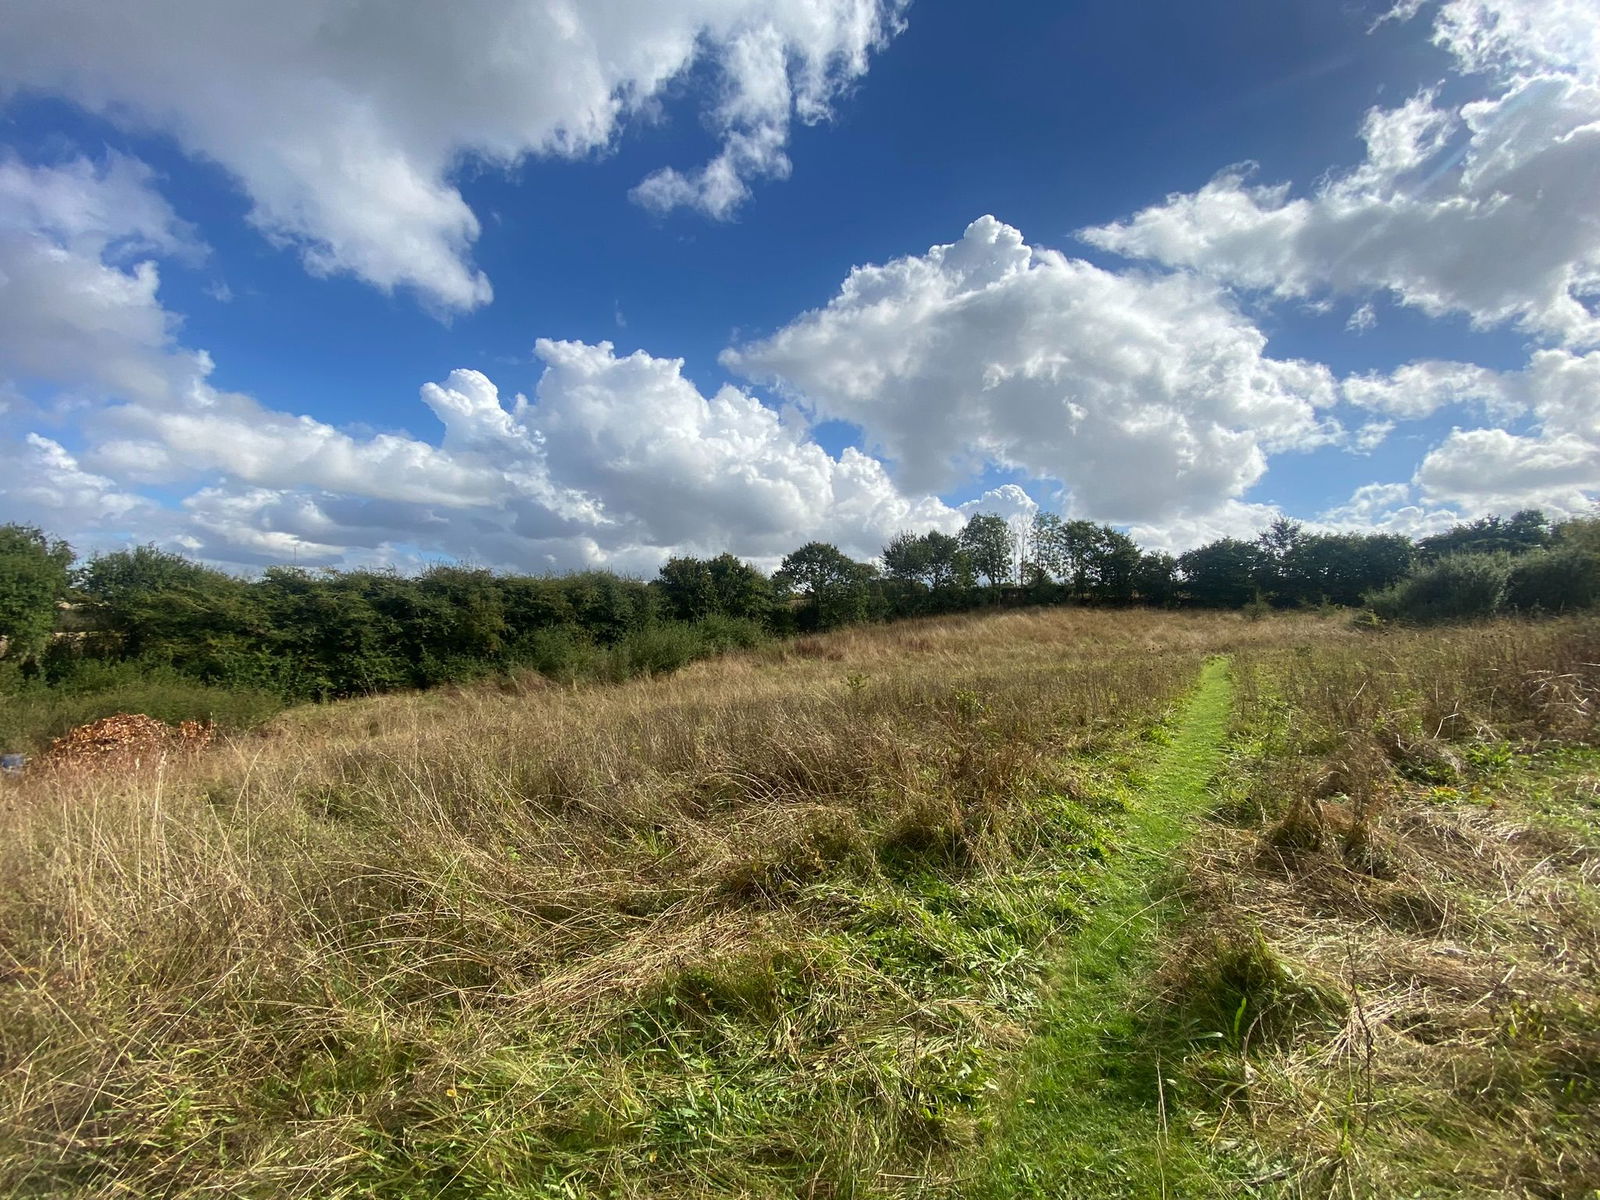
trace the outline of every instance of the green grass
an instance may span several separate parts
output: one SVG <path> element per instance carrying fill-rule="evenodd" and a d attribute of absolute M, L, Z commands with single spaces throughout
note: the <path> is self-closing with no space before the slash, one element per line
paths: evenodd
<path fill-rule="evenodd" d="M 1119 834 L 1120 850 L 1106 861 L 1091 917 L 1070 940 L 1019 1081 L 1003 1105 L 999 1134 L 967 1194 L 975 1198 L 1196 1196 L 1215 1192 L 1209 1157 L 1187 1142 L 1167 1113 L 1161 1051 L 1150 1043 L 1140 1011 L 1140 985 L 1151 967 L 1163 910 L 1159 892 L 1173 854 L 1207 804 L 1210 783 L 1222 764 L 1230 714 L 1231 686 L 1226 659 L 1213 658 L 1156 758 Z"/>
<path fill-rule="evenodd" d="M 1280 1197 L 1478 1195 L 1589 1197 L 1595 1184 L 1596 944 L 1593 723 L 1600 678 L 1600 623 L 1542 622 L 1366 635 L 1313 616 L 1242 618 L 1065 609 L 882 627 L 774 644 L 613 687 L 559 687 L 535 678 L 305 709 L 148 778 L 122 772 L 24 778 L 0 809 L 0 1195 L 59 1197 L 746 1200 L 1245 1195 Z"/>
<path fill-rule="evenodd" d="M 1210 648 L 1234 650 L 1271 631 L 1230 618 L 1064 610 L 861 630 L 774 645 L 616 687 L 485 686 L 319 707 L 160 776 L 98 775 L 24 779 L 0 826 L 0 1067 L 0 1131 L 0 1194 L 50 1196 L 501 1198 L 872 1200 L 949 1194 L 971 1159 L 1037 1013 L 1060 939 L 1079 925 L 1134 794 L 1127 773 L 1149 756 L 1139 732 L 1182 700 Z"/>
<path fill-rule="evenodd" d="M 18 679 L 13 671 L 0 676 L 0 751 L 39 753 L 53 740 L 78 726 L 118 713 L 140 713 L 174 724 L 185 720 L 214 721 L 226 731 L 247 730 L 265 722 L 283 708 L 283 700 L 268 692 L 204 684 L 165 666 L 128 662 L 122 663 L 87 663 L 66 682 L 54 685 Z"/>

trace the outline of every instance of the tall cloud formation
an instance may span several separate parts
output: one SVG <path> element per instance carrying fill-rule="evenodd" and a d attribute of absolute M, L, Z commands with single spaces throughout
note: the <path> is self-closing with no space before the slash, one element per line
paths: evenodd
<path fill-rule="evenodd" d="M 0 303 L 19 318 L 0 327 L 0 362 L 8 373 L 54 389 L 60 399 L 46 410 L 22 401 L 0 406 L 0 430 L 19 434 L 0 493 L 6 515 L 88 538 L 154 537 L 222 562 L 362 562 L 444 553 L 525 569 L 603 565 L 649 571 L 672 552 L 732 550 L 770 563 L 810 538 L 829 538 L 857 555 L 871 555 L 900 528 L 957 528 L 963 515 L 936 499 L 903 494 L 877 461 L 851 448 L 835 457 L 750 395 L 730 386 L 706 397 L 682 375 L 682 360 L 618 354 L 610 344 L 540 341 L 535 349 L 544 367 L 533 398 L 505 396 L 479 371 L 459 370 L 421 389 L 421 401 L 442 429 L 436 441 L 400 434 L 358 436 L 210 384 L 211 359 L 179 342 L 177 321 L 160 305 L 157 256 L 203 253 L 151 188 L 148 170 L 128 159 L 43 167 L 0 162 Z M 40 421 L 74 425 L 78 449 L 29 427 Z M 158 504 L 141 490 L 153 486 L 183 496 L 175 506 Z"/>
<path fill-rule="evenodd" d="M 792 122 L 822 121 L 840 92 L 867 73 L 870 57 L 898 31 L 905 0 L 515 0 L 381 5 L 365 0 L 285 0 L 269 5 L 233 0 L 171 0 L 109 5 L 93 0 L 14 0 L 6 6 L 6 36 L 0 39 L 0 76 L 12 87 L 63 96 L 127 125 L 168 130 L 191 152 L 219 162 L 238 180 L 252 202 L 251 220 L 270 237 L 295 246 L 314 273 L 351 273 L 382 289 L 411 288 L 443 310 L 471 309 L 491 299 L 491 282 L 469 259 L 480 223 L 450 179 L 465 159 L 508 167 L 526 155 L 583 156 L 607 150 L 624 122 L 656 105 L 667 87 L 691 68 L 708 70 L 718 79 L 717 97 L 704 118 L 723 146 L 711 164 L 687 172 L 667 167 L 641 182 L 635 198 L 657 211 L 687 205 L 724 219 L 747 197 L 751 181 L 787 175 L 786 145 Z"/>
<path fill-rule="evenodd" d="M 1267 357 L 1265 336 L 1230 304 L 1219 287 L 1187 275 L 1118 274 L 1025 243 L 1020 232 L 990 216 L 971 223 L 961 240 L 915 256 L 853 270 L 834 299 L 762 341 L 726 351 L 723 363 L 750 378 L 773 381 L 819 416 L 852 422 L 894 462 L 901 483 L 915 489 L 944 488 L 993 461 L 1070 489 L 1072 511 L 1098 520 L 1140 524 L 1203 515 L 1238 497 L 1262 477 L 1269 453 L 1326 444 L 1339 433 L 1320 411 L 1338 401 L 1336 382 L 1323 365 Z"/>
<path fill-rule="evenodd" d="M 1452 0 L 1434 11 L 1436 36 L 1493 94 L 1450 109 L 1431 91 L 1368 117 L 1365 161 L 1303 197 L 1226 172 L 1209 186 L 1087 235 L 1144 262 L 1113 271 L 1027 244 L 1020 232 L 985 216 L 951 244 L 852 271 L 830 303 L 723 355 L 729 369 L 779 387 L 800 409 L 784 417 L 738 386 L 702 394 L 674 359 L 579 342 L 539 341 L 540 371 L 529 398 L 465 369 L 420 389 L 426 435 L 354 433 L 212 384 L 212 365 L 159 300 L 162 261 L 203 258 L 207 249 L 156 192 L 146 166 L 119 156 L 42 166 L 0 159 L 0 431 L 10 444 L 0 512 L 94 542 L 153 538 L 227 564 L 407 562 L 443 554 L 527 569 L 602 565 L 649 572 L 669 553 L 733 551 L 768 564 L 813 537 L 870 557 L 899 529 L 954 529 L 975 510 L 1026 520 L 1034 503 L 1012 484 L 956 506 L 935 498 L 996 464 L 1057 485 L 1073 514 L 1125 524 L 1143 543 L 1179 549 L 1220 534 L 1248 534 L 1280 512 L 1253 493 L 1273 456 L 1332 444 L 1366 452 L 1400 423 L 1459 411 L 1481 424 L 1440 438 L 1405 481 L 1365 484 L 1325 522 L 1426 533 L 1461 518 L 1538 503 L 1560 514 L 1586 507 L 1600 478 L 1600 354 L 1593 300 L 1600 285 L 1595 135 L 1600 123 L 1592 0 Z M 704 168 L 656 172 L 634 192 L 640 204 L 730 213 L 756 178 L 783 175 L 789 121 L 819 119 L 897 25 L 900 0 L 706 0 L 658 5 L 492 2 L 384 15 L 385 41 L 351 35 L 374 24 L 361 3 L 293 5 L 274 19 L 165 0 L 138 13 L 156 31 L 188 20 L 194 29 L 158 47 L 128 13 L 18 0 L 0 70 L 115 114 L 173 130 L 191 150 L 216 156 L 245 183 L 260 227 L 297 245 L 318 270 L 351 271 L 383 287 L 414 286 L 440 307 L 468 308 L 489 294 L 468 256 L 477 225 L 449 178 L 464 155 L 492 162 L 600 149 L 687 64 L 709 65 L 725 78 L 708 120 L 723 148 Z M 1350 292 L 1364 329 L 1383 290 L 1423 310 L 1524 327 L 1546 342 L 1519 372 L 1430 360 L 1339 380 L 1324 365 L 1276 357 L 1234 296 L 1239 289 L 1290 298 Z M 864 431 L 865 449 L 829 454 L 806 431 L 804 417 L 848 420 Z M 260 83 L 259 103 L 243 114 L 231 98 Z M 25 41 L 40 48 L 35 62 L 5 61 Z M 1354 411 L 1367 421 L 1352 435 L 1333 416 Z"/>
<path fill-rule="evenodd" d="M 1466 71 L 1491 73 L 1495 94 L 1451 108 L 1439 106 L 1436 92 L 1424 91 L 1396 109 L 1370 111 L 1365 122 L 1366 158 L 1355 169 L 1328 178 L 1312 195 L 1292 197 L 1288 185 L 1257 185 L 1242 170 L 1229 168 L 1196 193 L 1176 194 L 1130 218 L 1083 231 L 1090 244 L 1125 255 L 1194 270 L 1233 285 L 1289 297 L 1382 292 L 1431 316 L 1463 313 L 1480 327 L 1513 323 L 1544 339 L 1580 348 L 1600 344 L 1600 215 L 1594 199 L 1600 192 L 1600 17 L 1588 0 L 1456 0 L 1439 10 L 1434 35 Z"/>

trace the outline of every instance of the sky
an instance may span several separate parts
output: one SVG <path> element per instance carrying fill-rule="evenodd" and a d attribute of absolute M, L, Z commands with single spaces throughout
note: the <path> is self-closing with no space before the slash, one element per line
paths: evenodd
<path fill-rule="evenodd" d="M 86 553 L 149 542 L 230 568 L 417 566 L 445 559 L 533 573 L 599 567 L 648 576 L 670 555 L 732 552 L 768 568 L 811 539 L 868 559 L 899 531 L 956 530 L 976 511 L 1025 520 L 1038 508 L 1125 528 L 1145 547 L 1176 552 L 1289 516 L 1311 527 L 1427 534 L 1482 515 L 1539 506 L 1555 517 L 1592 512 L 1600 480 L 1600 0 L 1083 0 L 502 0 L 397 7 L 368 0 L 0 0 L 0 520 L 37 525 Z"/>

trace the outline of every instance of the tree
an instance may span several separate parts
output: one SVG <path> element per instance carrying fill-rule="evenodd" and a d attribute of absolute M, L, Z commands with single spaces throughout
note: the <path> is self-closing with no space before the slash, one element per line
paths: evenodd
<path fill-rule="evenodd" d="M 1600 555 L 1571 544 L 1559 544 L 1553 548 L 1528 554 L 1515 559 L 1508 579 L 1505 602 L 1510 607 L 1527 612 L 1557 613 L 1591 608 L 1600 600 Z"/>
<path fill-rule="evenodd" d="M 644 583 L 635 579 L 626 579 L 607 571 L 594 570 L 561 577 L 559 583 L 576 623 L 600 643 L 609 645 L 619 643 L 630 634 L 648 626 L 654 618 L 654 597 Z"/>
<path fill-rule="evenodd" d="M 1063 523 L 1061 540 L 1067 568 L 1069 585 L 1074 594 L 1083 595 L 1089 592 L 1092 555 L 1100 536 L 1101 528 L 1092 522 L 1080 519 Z"/>
<path fill-rule="evenodd" d="M 1131 538 L 1107 525 L 1093 527 L 1093 535 L 1086 539 L 1081 552 L 1080 571 L 1086 593 L 1100 601 L 1125 602 L 1132 599 L 1135 588 L 1134 579 L 1140 560 L 1140 551 Z"/>
<path fill-rule="evenodd" d="M 524 576 L 509 576 L 499 579 L 502 606 L 505 613 L 508 639 L 514 642 L 524 641 L 541 631 L 555 627 L 575 624 L 576 618 L 568 598 L 555 579 Z"/>
<path fill-rule="evenodd" d="M 970 587 L 973 581 L 972 563 L 957 537 L 937 531 L 929 531 L 923 538 L 926 548 L 929 586 L 935 590 Z"/>
<path fill-rule="evenodd" d="M 256 646 L 220 655 L 237 677 L 255 666 L 260 678 L 287 694 L 318 699 L 373 693 L 432 681 L 415 670 L 423 624 L 419 618 L 417 581 L 387 571 L 317 572 L 286 566 L 270 567 L 250 589 L 265 629 Z M 261 661 L 262 650 L 271 647 L 266 663 Z"/>
<path fill-rule="evenodd" d="M 421 656 L 433 660 L 458 660 L 487 664 L 498 659 L 503 650 L 507 627 L 499 589 L 492 573 L 485 569 L 445 564 L 430 567 L 416 582 L 427 624 L 419 632 Z"/>
<path fill-rule="evenodd" d="M 758 570 L 728 552 L 713 559 L 703 560 L 687 556 L 671 558 L 660 570 L 655 586 L 659 591 L 667 615 L 679 621 L 700 621 L 714 615 L 765 622 L 771 616 L 772 602 L 770 583 Z"/>
<path fill-rule="evenodd" d="M 218 577 L 230 578 L 223 573 L 194 562 L 178 554 L 163 550 L 151 543 L 96 556 L 78 570 L 76 580 L 79 590 L 90 600 L 115 612 L 145 596 L 185 587 L 204 587 Z"/>
<path fill-rule="evenodd" d="M 1178 586 L 1177 573 L 1177 560 L 1170 555 L 1162 552 L 1149 552 L 1141 556 L 1134 572 L 1134 587 L 1140 599 L 1150 605 L 1167 606 L 1176 598 Z"/>
<path fill-rule="evenodd" d="M 1279 563 L 1279 595 L 1290 602 L 1313 604 L 1326 600 L 1339 605 L 1356 606 L 1367 593 L 1384 589 L 1405 577 L 1414 563 L 1415 551 L 1409 539 L 1399 534 L 1312 534 L 1297 541 Z"/>
<path fill-rule="evenodd" d="M 1316 598 L 1306 581 L 1295 576 L 1297 554 L 1309 539 L 1302 524 L 1281 516 L 1257 537 L 1256 586 L 1261 593 L 1282 605 L 1307 602 Z"/>
<path fill-rule="evenodd" d="M 1030 538 L 1032 545 L 1032 560 L 1035 566 L 1048 577 L 1060 582 L 1066 582 L 1070 571 L 1066 548 L 1066 534 L 1063 522 L 1057 514 L 1040 511 L 1034 516 Z"/>
<path fill-rule="evenodd" d="M 1010 525 L 1000 516 L 993 514 L 977 514 L 971 517 L 959 536 L 960 547 L 967 555 L 975 572 L 985 577 L 991 586 L 1011 579 L 1015 541 Z"/>
<path fill-rule="evenodd" d="M 1553 537 L 1546 515 L 1540 509 L 1519 510 L 1509 520 L 1493 515 L 1471 522 L 1459 525 L 1443 533 L 1422 539 L 1416 546 L 1424 562 L 1435 561 L 1450 554 L 1504 552 L 1515 556 L 1548 546 Z"/>
<path fill-rule="evenodd" d="M 1554 529 L 1554 542 L 1557 547 L 1574 549 L 1600 559 L 1600 503 L 1591 509 L 1591 516 L 1569 518 Z"/>
<path fill-rule="evenodd" d="M 1255 597 L 1258 550 L 1254 544 L 1231 538 L 1224 538 L 1187 552 L 1178 558 L 1178 566 L 1188 594 L 1194 603 L 1207 607 L 1241 607 Z"/>
<path fill-rule="evenodd" d="M 724 552 L 708 562 L 707 567 L 715 602 L 714 611 L 721 615 L 741 619 L 765 621 L 771 616 L 773 601 L 770 582 L 759 570 L 729 553 Z"/>
<path fill-rule="evenodd" d="M 236 649 L 241 639 L 248 637 L 257 624 L 250 586 L 236 577 L 149 544 L 97 556 L 77 572 L 77 587 L 97 607 L 111 629 L 121 636 L 123 653 L 130 657 L 154 653 L 200 674 L 217 671 L 216 656 L 225 649 Z"/>
<path fill-rule="evenodd" d="M 700 559 L 687 556 L 672 557 L 660 568 L 657 581 L 667 615 L 679 621 L 699 621 L 717 610 L 716 590 L 708 564 Z"/>
<path fill-rule="evenodd" d="M 1569 518 L 1554 529 L 1554 544 L 1558 547 L 1573 549 L 1600 558 L 1600 503 L 1590 509 L 1590 515 Z"/>
<path fill-rule="evenodd" d="M 69 583 L 69 568 L 74 558 L 70 545 L 60 540 L 53 541 L 36 527 L 8 524 L 0 527 L 0 638 L 6 642 L 5 653 L 11 657 L 32 659 L 44 650 L 56 625 L 57 603 L 65 596 Z"/>
<path fill-rule="evenodd" d="M 921 536 L 908 532 L 900 532 L 885 546 L 881 556 L 886 574 L 892 579 L 904 583 L 926 583 L 930 572 L 929 546 Z"/>
<path fill-rule="evenodd" d="M 775 587 L 786 593 L 798 593 L 803 601 L 807 625 L 813 628 L 824 629 L 867 618 L 869 612 L 868 584 L 874 575 L 871 568 L 848 557 L 832 544 L 814 541 L 803 546 L 786 557 L 772 581 Z"/>
<path fill-rule="evenodd" d="M 973 565 L 959 538 L 937 531 L 930 531 L 920 536 L 904 532 L 892 539 L 882 553 L 885 569 L 891 579 L 904 584 L 922 584 L 934 590 L 971 586 Z"/>

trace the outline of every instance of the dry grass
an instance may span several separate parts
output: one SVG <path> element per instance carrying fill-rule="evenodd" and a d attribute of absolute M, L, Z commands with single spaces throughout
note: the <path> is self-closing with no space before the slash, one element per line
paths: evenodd
<path fill-rule="evenodd" d="M 1046 938 L 1075 914 L 1074 876 L 1117 806 L 1119 748 L 1190 683 L 1205 653 L 1294 641 L 1345 643 L 1351 637 L 1318 619 L 1250 623 L 1227 616 L 1053 610 L 923 622 L 841 633 L 699 664 L 669 678 L 574 690 L 529 680 L 303 710 L 152 778 L 91 772 L 7 789 L 0 830 L 0 1192 L 26 1196 L 867 1196 L 906 1193 L 945 1177 L 975 1128 L 1001 1052 L 1020 1037 L 1038 990 Z"/>
<path fill-rule="evenodd" d="M 1187 898 L 1191 918 L 1162 975 L 1165 1021 L 1187 1017 L 1189 1097 L 1216 1146 L 1260 1153 L 1263 1184 L 1291 1196 L 1517 1196 L 1588 1199 L 1600 1188 L 1600 758 L 1593 750 L 1600 693 L 1600 628 L 1592 620 L 1380 636 L 1361 642 L 1242 657 L 1241 767 L 1228 813 L 1198 847 Z"/>

